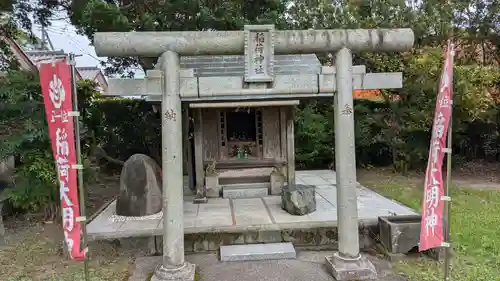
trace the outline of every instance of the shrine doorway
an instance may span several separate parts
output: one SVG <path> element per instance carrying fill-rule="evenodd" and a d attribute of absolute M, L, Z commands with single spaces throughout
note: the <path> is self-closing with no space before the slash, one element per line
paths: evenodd
<path fill-rule="evenodd" d="M 222 145 L 227 149 L 223 152 L 227 159 L 262 159 L 262 121 L 261 110 L 254 108 L 229 108 L 227 109 L 221 110 L 221 126 L 226 125 L 225 134 L 221 134 L 222 142 L 227 142 L 227 145 Z"/>

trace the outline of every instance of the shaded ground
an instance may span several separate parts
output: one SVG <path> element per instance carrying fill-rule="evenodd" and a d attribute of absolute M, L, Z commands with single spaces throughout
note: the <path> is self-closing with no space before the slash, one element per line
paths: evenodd
<path fill-rule="evenodd" d="M 456 256 L 453 269 L 453 281 L 493 281 L 500 280 L 500 239 L 498 235 L 500 220 L 500 194 L 499 190 L 500 176 L 500 165 L 470 164 L 453 172 L 453 177 L 456 181 L 452 191 L 453 202 L 452 217 L 452 235 Z M 0 280 L 53 280 L 60 281 L 83 280 L 83 264 L 70 261 L 62 255 L 60 248 L 61 235 L 60 226 L 53 224 L 44 224 L 23 218 L 6 218 L 8 247 L 0 249 Z M 415 209 L 419 209 L 421 198 L 421 188 L 423 175 L 414 173 L 407 178 L 393 173 L 388 169 L 372 169 L 358 171 L 360 182 L 367 187 L 372 188 L 386 196 L 403 203 Z M 114 281 L 127 280 L 135 258 L 143 254 L 136 250 L 120 247 L 115 243 L 107 243 L 95 242 L 90 245 L 91 258 L 89 267 L 91 271 L 91 281 L 109 280 Z M 407 275 L 411 281 L 433 281 L 442 279 L 442 267 L 434 262 L 422 259 L 412 260 L 393 264 L 396 272 Z M 116 176 L 101 176 L 98 182 L 90 187 L 87 202 L 88 213 L 92 214 L 103 204 L 118 195 L 118 182 Z M 387 279 L 387 281 L 400 281 L 397 279 Z M 321 260 L 316 266 L 320 266 Z"/>
<path fill-rule="evenodd" d="M 93 214 L 100 208 L 108 202 L 111 201 L 118 196 L 119 192 L 119 174 L 113 175 L 107 175 L 99 174 L 97 177 L 96 182 L 92 184 L 88 191 L 86 195 L 86 200 L 87 214 Z"/>

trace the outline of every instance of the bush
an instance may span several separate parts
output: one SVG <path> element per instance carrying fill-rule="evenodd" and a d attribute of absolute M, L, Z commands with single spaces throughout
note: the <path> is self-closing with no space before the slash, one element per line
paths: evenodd
<path fill-rule="evenodd" d="M 54 219 L 54 216 L 58 213 L 60 202 L 59 182 L 58 182 L 54 164 L 54 160 L 51 149 L 32 149 L 23 153 L 20 158 L 20 165 L 16 167 L 15 178 L 15 188 L 7 189 L 8 194 L 10 194 L 10 201 L 15 208 L 25 212 L 35 212 L 44 211 L 46 218 Z M 84 159 L 84 182 L 88 183 L 92 179 L 93 175 L 88 159 Z"/>
<path fill-rule="evenodd" d="M 151 156 L 159 163 L 161 163 L 161 125 L 159 114 L 154 112 L 151 104 L 143 100 L 131 99 L 97 99 L 90 111 L 89 117 L 84 119 L 85 125 L 92 132 L 94 144 L 103 148 L 109 156 L 124 161 L 134 154 L 139 153 L 145 154 Z"/>
<path fill-rule="evenodd" d="M 53 218 L 58 211 L 60 203 L 59 188 L 49 135 L 43 100 L 39 83 L 39 77 L 35 74 L 19 71 L 9 71 L 6 75 L 0 77 L 0 132 L 0 162 L 12 155 L 16 155 L 15 187 L 7 191 L 11 196 L 11 202 L 18 210 L 35 212 L 44 211 L 47 216 Z M 85 107 L 89 105 L 94 94 L 92 83 L 88 82 L 82 82 L 83 88 L 79 87 L 79 96 L 86 97 L 79 100 L 81 112 L 85 112 Z M 91 171 L 87 169 L 84 176 L 91 176 Z M 88 168 L 88 160 L 84 163 Z"/>

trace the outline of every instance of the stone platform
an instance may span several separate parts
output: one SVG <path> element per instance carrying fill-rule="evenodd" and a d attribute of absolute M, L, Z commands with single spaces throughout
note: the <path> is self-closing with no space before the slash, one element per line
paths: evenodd
<path fill-rule="evenodd" d="M 184 202 L 184 225 L 186 237 L 186 251 L 209 250 L 218 250 L 219 245 L 227 245 L 249 243 L 292 242 L 296 245 L 302 243 L 304 239 L 315 241 L 305 243 L 309 245 L 319 245 L 331 243 L 336 239 L 337 213 L 336 204 L 335 171 L 329 170 L 318 170 L 314 171 L 296 171 L 296 183 L 316 186 L 316 192 L 317 210 L 307 215 L 301 216 L 294 216 L 281 209 L 281 196 L 270 196 L 261 198 L 241 199 L 227 199 L 221 198 L 209 199 L 207 204 L 194 204 L 190 198 Z M 161 216 L 143 220 L 116 221 L 111 219 L 115 212 L 115 202 L 112 202 L 88 224 L 87 228 L 89 239 L 92 240 L 158 236 L 162 235 L 162 220 Z M 413 210 L 362 186 L 358 184 L 358 205 L 360 228 L 375 227 L 378 223 L 378 216 L 401 215 L 413 215 L 417 213 Z M 297 238 L 297 235 L 308 236 L 303 238 Z"/>

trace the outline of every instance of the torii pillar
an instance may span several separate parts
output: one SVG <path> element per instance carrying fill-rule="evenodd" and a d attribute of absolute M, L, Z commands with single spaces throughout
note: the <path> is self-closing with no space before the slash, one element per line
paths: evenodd
<path fill-rule="evenodd" d="M 258 32 L 261 37 L 263 31 L 271 40 L 272 44 L 266 47 L 264 59 L 268 65 L 266 71 L 257 73 L 252 66 L 253 58 L 246 56 L 246 75 L 245 82 L 256 83 L 273 83 L 272 66 L 272 54 L 296 54 L 326 52 L 336 52 L 336 68 L 335 85 L 337 93 L 334 97 L 335 113 L 335 152 L 337 179 L 338 252 L 331 257 L 327 257 L 327 266 L 336 280 L 365 280 L 376 279 L 376 272 L 374 267 L 367 259 L 360 255 L 356 187 L 355 147 L 354 138 L 353 80 L 352 51 L 368 51 L 377 52 L 410 50 L 414 42 L 414 35 L 411 29 L 329 30 L 274 31 L 274 25 L 264 26 L 245 26 L 245 31 L 159 32 L 96 33 L 94 43 L 98 56 L 117 56 L 160 57 L 157 68 L 162 71 L 162 142 L 164 231 L 163 236 L 163 263 L 156 268 L 152 281 L 171 280 L 194 281 L 195 265 L 185 262 L 184 254 L 182 144 L 181 83 L 179 61 L 179 56 L 212 55 L 234 55 L 246 53 L 249 39 Z M 273 98 L 272 90 L 268 98 Z"/>

